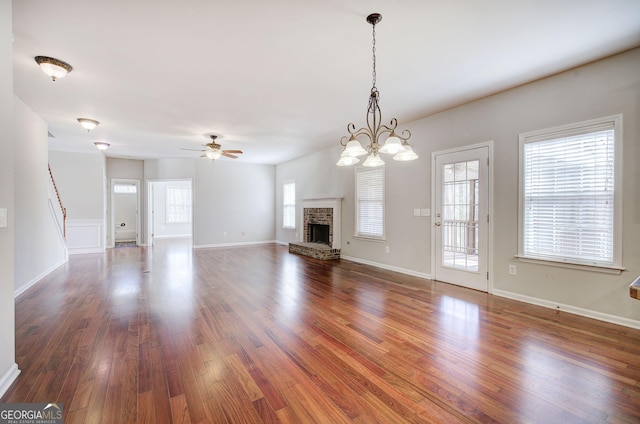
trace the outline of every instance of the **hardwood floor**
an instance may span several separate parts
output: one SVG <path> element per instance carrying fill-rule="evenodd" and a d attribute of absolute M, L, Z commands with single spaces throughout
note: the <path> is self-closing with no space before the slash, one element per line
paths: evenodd
<path fill-rule="evenodd" d="M 640 331 L 529 305 L 446 284 L 416 278 L 342 260 L 325 262 L 290 254 L 285 246 L 269 245 L 222 249 L 191 249 L 186 242 L 162 242 L 151 248 L 117 248 L 104 254 L 72 256 L 68 263 L 16 299 L 16 357 L 22 373 L 1 401 L 5 402 L 62 402 L 66 423 L 344 423 L 399 423 L 403 422 L 450 423 L 640 423 Z"/>

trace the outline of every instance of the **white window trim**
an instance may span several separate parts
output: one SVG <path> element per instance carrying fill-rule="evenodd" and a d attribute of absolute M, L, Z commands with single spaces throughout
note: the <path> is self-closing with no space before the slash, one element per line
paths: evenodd
<path fill-rule="evenodd" d="M 567 268 L 618 274 L 625 269 L 622 265 L 622 182 L 623 135 L 622 114 L 611 116 L 524 133 L 519 134 L 519 185 L 518 200 L 519 204 L 518 211 L 518 253 L 515 257 L 524 262 L 536 263 Z M 578 261 L 524 255 L 524 147 L 525 143 L 545 140 L 555 137 L 560 137 L 564 134 L 575 134 L 581 129 L 601 125 L 612 122 L 614 130 L 614 200 L 614 222 L 613 235 L 614 239 L 613 254 L 613 264 L 609 265 L 582 263 Z"/>
<path fill-rule="evenodd" d="M 286 180 L 282 182 L 282 228 L 289 230 L 295 230 L 297 218 L 296 213 L 296 205 L 297 201 L 296 190 L 296 183 L 295 179 L 289 179 L 291 180 Z M 294 184 L 294 201 L 293 205 L 294 213 L 294 217 L 293 226 L 289 226 L 285 225 L 284 214 L 285 209 L 288 205 L 285 202 L 285 187 L 289 184 Z"/>
<path fill-rule="evenodd" d="M 355 212 L 354 221 L 354 238 L 370 241 L 386 241 L 386 172 L 384 164 L 381 168 L 367 168 L 362 166 L 354 168 L 354 195 L 355 201 L 354 214 Z M 358 209 L 359 205 L 358 196 L 358 173 L 373 169 L 382 169 L 382 187 L 383 191 L 382 210 L 382 235 L 377 236 L 368 234 L 364 234 L 358 233 Z"/>

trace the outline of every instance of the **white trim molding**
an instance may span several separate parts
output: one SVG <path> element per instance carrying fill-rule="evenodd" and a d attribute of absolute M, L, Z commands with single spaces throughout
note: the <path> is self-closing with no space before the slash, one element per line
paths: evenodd
<path fill-rule="evenodd" d="M 235 247 L 239 247 L 255 245 L 271 244 L 275 244 L 277 242 L 274 240 L 268 240 L 264 241 L 251 241 L 247 242 L 229 243 L 212 244 L 202 245 L 194 245 L 193 247 L 194 249 L 205 248 L 212 248 Z"/>
<path fill-rule="evenodd" d="M 602 321 L 620 325 L 631 328 L 640 329 L 640 321 L 624 318 L 617 316 L 586 309 L 538 298 L 523 295 L 507 291 L 496 289 L 494 289 L 491 294 L 531 304 L 586 317 Z"/>
<path fill-rule="evenodd" d="M 385 264 L 375 262 L 359 258 L 342 255 L 341 254 L 340 259 L 346 260 L 358 263 L 375 267 L 392 271 L 424 279 L 431 280 L 432 276 L 429 274 L 407 269 Z"/>
<path fill-rule="evenodd" d="M 49 274 L 54 271 L 61 266 L 65 265 L 68 261 L 68 255 L 63 261 L 53 266 L 47 270 L 43 272 L 34 278 L 30 281 L 23 285 L 14 292 L 14 297 L 16 298 L 25 292 L 30 288 L 38 283 Z"/>
<path fill-rule="evenodd" d="M 70 255 L 76 254 L 93 253 L 103 253 L 105 250 L 104 221 L 97 219 L 77 219 L 73 220 L 67 219 L 67 247 Z"/>
<path fill-rule="evenodd" d="M 12 364 L 5 374 L 0 377 L 0 397 L 2 397 L 17 378 L 21 371 L 16 363 Z"/>

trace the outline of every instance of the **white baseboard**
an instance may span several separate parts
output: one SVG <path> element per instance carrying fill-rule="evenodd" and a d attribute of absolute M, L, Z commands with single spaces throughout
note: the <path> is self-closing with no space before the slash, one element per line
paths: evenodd
<path fill-rule="evenodd" d="M 155 235 L 152 237 L 157 238 L 190 238 L 193 236 L 190 234 L 170 234 L 168 235 Z"/>
<path fill-rule="evenodd" d="M 637 329 L 640 329 L 640 321 L 603 313 L 574 306 L 528 296 L 502 290 L 494 289 L 491 293 L 494 295 L 503 297 L 556 310 L 562 311 L 615 324 Z"/>
<path fill-rule="evenodd" d="M 248 242 L 226 243 L 217 244 L 199 245 L 194 245 L 193 248 L 210 248 L 231 247 L 248 246 L 253 245 L 272 244 L 276 243 L 275 240 L 270 240 L 268 241 L 252 241 Z"/>
<path fill-rule="evenodd" d="M 33 286 L 39 282 L 45 277 L 52 272 L 61 266 L 67 263 L 68 259 L 67 255 L 64 260 L 45 271 L 34 278 L 30 281 L 19 288 L 14 292 L 14 298 L 16 298 Z"/>
<path fill-rule="evenodd" d="M 418 272 L 413 270 L 407 269 L 379 263 L 349 256 L 341 255 L 340 259 L 343 259 L 351 261 L 384 269 L 392 271 L 425 279 L 432 279 L 432 276 L 430 274 Z"/>
<path fill-rule="evenodd" d="M 21 372 L 18 367 L 18 366 L 15 362 L 7 371 L 4 375 L 0 377 L 0 397 L 2 397 L 13 383 Z"/>

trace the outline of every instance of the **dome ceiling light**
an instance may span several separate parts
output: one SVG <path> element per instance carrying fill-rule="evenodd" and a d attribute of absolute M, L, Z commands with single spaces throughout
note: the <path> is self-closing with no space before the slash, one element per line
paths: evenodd
<path fill-rule="evenodd" d="M 36 56 L 35 60 L 40 66 L 44 73 L 46 74 L 54 81 L 65 76 L 73 70 L 72 66 L 65 62 L 58 59 L 53 58 L 45 56 Z"/>

